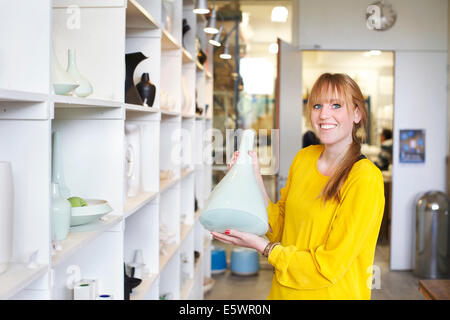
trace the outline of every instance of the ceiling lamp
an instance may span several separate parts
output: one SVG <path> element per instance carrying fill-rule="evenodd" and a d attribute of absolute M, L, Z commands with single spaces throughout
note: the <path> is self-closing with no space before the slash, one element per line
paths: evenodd
<path fill-rule="evenodd" d="M 226 41 L 224 47 L 224 52 L 218 56 L 222 59 L 228 60 L 232 58 L 233 57 L 229 54 L 228 41 Z"/>
<path fill-rule="evenodd" d="M 276 22 L 286 22 L 287 20 L 288 14 L 288 10 L 286 7 L 282 6 L 277 6 L 272 9 L 271 17 L 271 21 Z"/>
<path fill-rule="evenodd" d="M 204 28 L 204 32 L 210 34 L 217 34 L 219 31 L 217 27 L 216 26 L 216 10 L 214 7 L 211 13 L 211 16 L 209 20 L 208 25 Z"/>
<path fill-rule="evenodd" d="M 208 7 L 207 0 L 197 0 L 197 5 L 194 7 L 193 12 L 197 14 L 208 14 L 210 11 Z"/>
<path fill-rule="evenodd" d="M 223 25 L 221 25 L 219 29 L 219 32 L 212 38 L 209 41 L 210 44 L 215 46 L 219 47 L 221 46 L 220 39 L 222 32 L 223 29 Z"/>

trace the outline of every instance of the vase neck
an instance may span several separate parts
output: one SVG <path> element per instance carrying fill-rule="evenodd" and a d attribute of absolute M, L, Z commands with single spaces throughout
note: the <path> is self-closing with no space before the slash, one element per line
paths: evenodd
<path fill-rule="evenodd" d="M 52 197 L 55 198 L 59 198 L 61 197 L 60 193 L 59 184 L 57 183 L 52 183 Z"/>
<path fill-rule="evenodd" d="M 76 67 L 76 54 L 75 49 L 68 49 L 68 66 L 69 68 L 71 66 Z"/>

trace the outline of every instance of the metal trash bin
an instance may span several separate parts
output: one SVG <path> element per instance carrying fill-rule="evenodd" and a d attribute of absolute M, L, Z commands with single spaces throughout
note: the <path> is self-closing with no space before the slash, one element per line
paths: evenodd
<path fill-rule="evenodd" d="M 415 267 L 414 273 L 419 277 L 435 279 L 438 278 L 448 278 L 450 275 L 450 269 L 449 220 L 449 200 L 445 194 L 439 191 L 429 191 L 422 195 L 417 202 L 416 209 L 416 244 Z"/>

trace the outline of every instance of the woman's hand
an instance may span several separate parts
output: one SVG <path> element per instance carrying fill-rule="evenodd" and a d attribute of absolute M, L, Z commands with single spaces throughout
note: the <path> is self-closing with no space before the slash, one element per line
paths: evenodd
<path fill-rule="evenodd" d="M 248 151 L 248 153 L 250 156 L 252 160 L 252 164 L 254 173 L 256 178 L 262 180 L 262 178 L 260 172 L 259 161 L 257 155 L 255 151 Z M 239 151 L 235 151 L 233 154 L 233 156 L 230 162 L 227 166 L 228 166 L 228 170 L 231 169 L 234 164 L 239 156 Z"/>
<path fill-rule="evenodd" d="M 225 233 L 211 232 L 214 238 L 222 242 L 229 244 L 256 249 L 260 253 L 262 253 L 269 242 L 269 241 L 259 236 L 255 235 L 251 233 L 243 232 L 232 229 L 230 230 L 226 230 Z"/>

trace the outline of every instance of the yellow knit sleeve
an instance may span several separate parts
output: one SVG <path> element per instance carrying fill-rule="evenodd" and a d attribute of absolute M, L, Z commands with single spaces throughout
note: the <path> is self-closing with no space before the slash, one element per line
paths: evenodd
<path fill-rule="evenodd" d="M 291 183 L 292 177 L 296 162 L 298 157 L 301 152 L 301 149 L 295 157 L 290 167 L 286 184 L 280 191 L 280 198 L 278 202 L 274 203 L 270 200 L 267 208 L 268 218 L 269 223 L 270 227 L 266 234 L 267 238 L 272 242 L 280 242 L 283 231 L 285 211 L 285 205 L 286 201 L 289 191 Z M 270 228 L 273 230 L 271 232 Z"/>
<path fill-rule="evenodd" d="M 276 269 L 276 276 L 279 283 L 285 286 L 296 289 L 317 289 L 331 286 L 341 279 L 358 255 L 365 244 L 378 234 L 384 209 L 384 187 L 381 172 L 377 169 L 348 179 L 348 183 L 342 191 L 342 200 L 336 211 L 327 239 L 322 245 L 306 250 L 298 250 L 294 245 L 286 246 L 278 245 L 270 253 L 268 260 Z M 375 227 L 378 232 L 373 232 Z"/>

